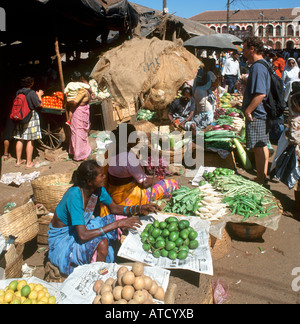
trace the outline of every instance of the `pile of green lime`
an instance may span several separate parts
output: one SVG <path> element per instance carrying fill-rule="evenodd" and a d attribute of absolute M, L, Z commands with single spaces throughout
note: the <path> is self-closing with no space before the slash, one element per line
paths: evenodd
<path fill-rule="evenodd" d="M 190 226 L 190 222 L 187 220 L 179 220 L 175 217 L 169 217 L 160 222 L 156 220 L 152 223 L 147 224 L 144 230 L 141 234 L 141 239 L 144 251 L 151 252 L 155 258 L 166 257 L 172 260 L 178 259 L 182 261 L 186 259 L 190 250 L 195 250 L 200 245 L 196 239 L 199 234 Z"/>

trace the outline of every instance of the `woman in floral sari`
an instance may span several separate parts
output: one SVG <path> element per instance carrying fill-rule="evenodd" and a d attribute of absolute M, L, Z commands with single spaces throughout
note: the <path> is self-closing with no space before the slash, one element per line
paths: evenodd
<path fill-rule="evenodd" d="M 67 275 L 73 272 L 75 267 L 81 265 L 99 261 L 110 263 L 114 262 L 114 251 L 112 245 L 113 241 L 117 240 L 117 229 L 121 228 L 130 229 L 135 229 L 142 224 L 137 217 L 131 217 L 137 215 L 146 215 L 155 211 L 158 207 L 150 204 L 131 207 L 117 205 L 108 194 L 103 186 L 105 179 L 104 169 L 98 165 L 96 161 L 90 160 L 82 163 L 74 173 L 72 179 L 74 186 L 68 190 L 57 207 L 54 217 L 50 225 L 49 232 L 49 259 L 52 264 L 59 268 L 61 273 Z M 107 207 L 111 213 L 104 218 L 94 217 L 94 210 L 98 200 Z M 116 220 L 115 215 L 124 215 L 130 217 Z"/>
<path fill-rule="evenodd" d="M 116 203 L 123 205 L 132 206 L 138 204 L 145 204 L 165 198 L 170 198 L 174 190 L 179 189 L 178 182 L 173 179 L 166 179 L 162 180 L 156 177 L 150 177 L 146 175 L 142 167 L 138 158 L 131 150 L 137 143 L 130 144 L 128 141 L 132 133 L 137 132 L 134 126 L 130 124 L 127 125 L 127 139 L 125 147 L 120 144 L 120 140 L 124 136 L 120 131 L 120 129 L 125 128 L 121 125 L 113 132 L 116 140 L 116 155 L 110 159 L 108 171 L 108 192 Z M 104 208 L 101 211 L 101 216 L 104 216 L 108 214 L 108 210 Z"/>

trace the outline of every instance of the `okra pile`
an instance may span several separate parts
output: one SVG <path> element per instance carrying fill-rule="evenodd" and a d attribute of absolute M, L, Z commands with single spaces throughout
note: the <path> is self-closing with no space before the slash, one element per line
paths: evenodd
<path fill-rule="evenodd" d="M 172 260 L 178 259 L 181 260 L 185 260 L 188 256 L 189 251 L 197 249 L 200 243 L 195 239 L 198 237 L 198 233 L 190 226 L 190 222 L 187 220 L 183 220 L 179 221 L 176 217 L 169 217 L 160 223 L 157 219 L 151 224 L 147 224 L 144 230 L 141 234 L 141 239 L 144 251 L 151 252 L 155 258 L 166 257 Z"/>

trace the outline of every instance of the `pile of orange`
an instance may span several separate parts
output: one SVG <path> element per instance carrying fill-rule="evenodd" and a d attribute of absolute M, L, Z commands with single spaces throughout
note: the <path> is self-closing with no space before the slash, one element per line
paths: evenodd
<path fill-rule="evenodd" d="M 57 109 L 63 109 L 63 106 L 64 96 L 62 92 L 56 92 L 51 95 L 53 96 L 43 96 L 42 99 L 42 107 L 46 108 Z"/>

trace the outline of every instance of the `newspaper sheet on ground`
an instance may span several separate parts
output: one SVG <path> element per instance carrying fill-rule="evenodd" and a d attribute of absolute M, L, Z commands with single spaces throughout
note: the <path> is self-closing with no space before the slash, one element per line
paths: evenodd
<path fill-rule="evenodd" d="M 177 216 L 179 220 L 184 219 L 188 220 L 193 228 L 197 231 L 198 235 L 197 239 L 199 243 L 199 247 L 195 250 L 191 251 L 187 259 L 183 260 L 175 259 L 177 260 L 171 260 L 166 257 L 155 258 L 152 254 L 143 250 L 140 235 L 148 223 L 152 223 L 156 219 L 161 222 L 171 215 L 152 214 L 148 216 L 140 217 L 140 219 L 143 225 L 136 231 L 130 231 L 118 252 L 118 256 L 134 261 L 138 261 L 156 267 L 171 269 L 185 269 L 204 274 L 213 275 L 213 267 L 211 253 L 209 246 L 209 234 L 210 222 L 195 217 Z"/>
<path fill-rule="evenodd" d="M 62 285 L 60 290 L 61 294 L 65 297 L 63 301 L 64 304 L 92 304 L 96 296 L 96 294 L 93 289 L 94 283 L 98 280 L 106 281 L 108 278 L 112 278 L 116 279 L 118 270 L 122 266 L 115 263 L 110 264 L 101 262 L 98 262 L 87 265 L 79 266 L 73 272 L 65 281 Z M 168 287 L 169 283 L 170 271 L 164 269 L 153 267 L 149 267 L 145 266 L 144 273 L 152 278 L 160 286 L 166 291 Z M 126 265 L 130 271 L 131 267 Z M 156 300 L 154 300 L 157 302 L 162 303 Z"/>

